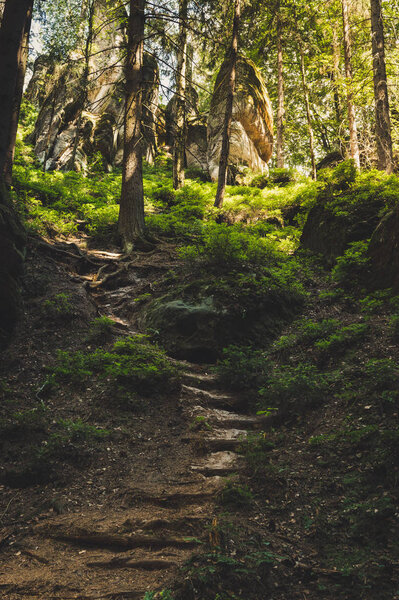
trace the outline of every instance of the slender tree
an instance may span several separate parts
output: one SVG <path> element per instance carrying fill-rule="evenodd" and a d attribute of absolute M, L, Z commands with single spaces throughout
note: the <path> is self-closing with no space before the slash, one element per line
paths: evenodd
<path fill-rule="evenodd" d="M 118 226 L 125 252 L 130 253 L 136 241 L 144 235 L 144 203 L 142 161 L 143 150 L 142 145 L 141 120 L 142 108 L 144 28 L 145 24 L 145 0 L 130 0 L 130 11 L 128 21 L 128 44 L 125 68 L 126 84 L 126 92 L 124 126 L 124 146 L 122 180 L 122 190 Z"/>
<path fill-rule="evenodd" d="M 221 154 L 219 163 L 218 184 L 214 206 L 220 208 L 222 207 L 225 193 L 229 152 L 230 133 L 232 118 L 233 104 L 236 80 L 236 69 L 238 49 L 238 35 L 241 11 L 241 5 L 240 0 L 235 0 L 233 26 L 229 56 L 230 62 L 228 72 L 228 91 L 226 101 L 226 106 L 223 126 Z"/>
<path fill-rule="evenodd" d="M 277 108 L 276 139 L 276 162 L 278 168 L 284 168 L 284 118 L 285 114 L 284 99 L 284 80 L 283 61 L 282 28 L 281 18 L 278 14 L 277 21 L 277 61 L 278 81 L 277 86 L 278 104 Z"/>
<path fill-rule="evenodd" d="M 309 147 L 312 169 L 312 177 L 315 181 L 317 177 L 315 156 L 314 141 L 314 135 L 311 116 L 309 95 L 308 84 L 307 86 L 306 75 L 304 53 L 301 41 L 299 41 L 300 59 L 300 66 L 302 86 L 303 94 L 305 105 L 309 138 Z"/>
<path fill-rule="evenodd" d="M 73 171 L 75 168 L 76 157 L 79 143 L 80 132 L 81 124 L 82 126 L 83 113 L 87 103 L 90 71 L 90 59 L 92 51 L 93 33 L 93 27 L 95 4 L 95 0 L 89 0 L 86 7 L 88 13 L 87 18 L 87 33 L 84 52 L 84 65 L 80 88 L 80 97 L 79 99 L 81 108 L 80 109 L 76 127 L 75 137 L 70 162 L 70 167 Z M 82 7 L 82 13 L 83 11 L 83 5 Z"/>
<path fill-rule="evenodd" d="M 18 119 L 23 87 L 23 83 L 26 66 L 26 56 L 33 5 L 33 0 L 6 0 L 0 31 L 0 79 L 1 83 L 0 102 L 0 180 L 10 182 Z"/>
<path fill-rule="evenodd" d="M 375 101 L 376 131 L 377 154 L 378 160 L 378 169 L 393 173 L 393 157 L 389 103 L 385 57 L 384 31 L 383 20 L 381 8 L 381 0 L 371 0 L 371 23 L 373 66 L 374 95 Z"/>
<path fill-rule="evenodd" d="M 176 77 L 176 102 L 175 125 L 174 147 L 173 160 L 173 183 L 174 189 L 180 189 L 184 184 L 184 164 L 185 142 L 185 102 L 186 80 L 187 48 L 187 29 L 188 7 L 188 0 L 179 0 L 179 36 L 177 62 Z"/>
<path fill-rule="evenodd" d="M 356 120 L 353 96 L 352 53 L 352 45 L 350 33 L 349 15 L 348 0 L 341 0 L 342 4 L 343 39 L 344 49 L 345 72 L 347 91 L 347 103 L 348 119 L 350 139 L 350 155 L 358 169 L 360 167 L 360 158 Z"/>

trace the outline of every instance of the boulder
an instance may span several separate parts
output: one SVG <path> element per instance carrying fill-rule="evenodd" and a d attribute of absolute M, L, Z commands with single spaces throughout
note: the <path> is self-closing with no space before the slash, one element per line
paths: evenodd
<path fill-rule="evenodd" d="M 145 316 L 145 327 L 159 331 L 162 338 L 168 349 L 176 358 L 190 360 L 197 362 L 211 363 L 215 361 L 218 355 L 218 337 L 220 326 L 226 314 L 224 310 L 217 307 L 212 297 L 206 297 L 200 300 L 160 299 L 154 302 Z"/>
<path fill-rule="evenodd" d="M 371 269 L 370 268 L 371 277 L 369 283 L 370 287 L 374 289 L 393 288 L 394 292 L 399 292 L 399 204 L 395 209 L 384 216 L 373 233 L 368 248 L 368 253 Z"/>
<path fill-rule="evenodd" d="M 256 172 L 263 173 L 268 171 L 267 164 L 271 157 L 273 146 L 273 121 L 272 108 L 264 81 L 260 72 L 252 61 L 239 56 L 237 63 L 236 86 L 233 104 L 233 110 L 230 142 L 229 165 L 234 170 L 239 170 L 243 165 Z M 228 92 L 228 73 L 229 59 L 225 59 L 217 77 L 212 97 L 208 121 L 208 147 L 207 158 L 209 172 L 212 179 L 217 181 L 222 140 L 222 132 Z"/>
<path fill-rule="evenodd" d="M 302 306 L 303 297 L 279 284 L 270 276 L 270 287 L 261 294 L 256 295 L 256 290 L 251 291 L 245 290 L 239 300 L 232 301 L 232 291 L 235 286 L 235 275 L 231 272 L 227 289 L 218 289 L 218 285 L 210 279 L 198 279 L 151 302 L 143 311 L 139 320 L 142 328 L 156 332 L 165 347 L 172 356 L 194 362 L 213 363 L 221 356 L 223 348 L 231 344 L 258 344 L 263 347 L 280 332 L 283 324 L 291 320 Z"/>

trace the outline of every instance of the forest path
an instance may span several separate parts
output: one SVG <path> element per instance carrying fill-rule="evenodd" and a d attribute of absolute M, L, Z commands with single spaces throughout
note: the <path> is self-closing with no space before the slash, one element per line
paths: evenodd
<path fill-rule="evenodd" d="M 201 548 L 201 544 L 209 540 L 217 495 L 225 484 L 225 476 L 235 477 L 242 465 L 242 458 L 235 452 L 249 430 L 262 428 L 262 419 L 245 414 L 245 399 L 225 393 L 218 385 L 215 377 L 206 365 L 194 365 L 180 360 L 183 371 L 183 384 L 176 409 L 183 415 L 186 432 L 176 440 L 172 431 L 166 447 L 156 448 L 157 438 L 153 439 L 152 450 L 163 453 L 163 469 L 168 475 L 160 480 L 155 456 L 144 480 L 126 479 L 118 492 L 119 503 L 108 506 L 77 506 L 73 511 L 32 520 L 21 535 L 15 536 L 12 545 L 2 552 L 0 567 L 0 597 L 9 600 L 27 598 L 34 600 L 107 599 L 144 598 L 147 592 L 166 589 L 175 578 L 179 567 Z M 164 251 L 138 255 L 133 259 L 125 260 L 116 253 L 93 251 L 85 252 L 75 244 L 67 249 L 65 244 L 50 251 L 66 262 L 72 280 L 81 280 L 98 307 L 100 314 L 109 316 L 125 336 L 137 332 L 133 299 L 151 289 L 153 280 L 173 264 Z M 177 455 L 186 457 L 174 465 Z"/>

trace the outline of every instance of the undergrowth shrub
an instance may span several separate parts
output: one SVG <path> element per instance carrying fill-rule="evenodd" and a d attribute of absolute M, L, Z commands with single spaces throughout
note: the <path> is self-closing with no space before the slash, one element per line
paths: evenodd
<path fill-rule="evenodd" d="M 178 371 L 167 358 L 163 351 L 149 342 L 145 335 L 135 335 L 115 342 L 109 352 L 99 348 L 93 352 L 78 352 L 59 351 L 57 363 L 49 370 L 57 381 L 69 381 L 75 384 L 81 384 L 96 374 L 108 380 L 111 384 L 129 392 L 147 395 L 160 390 L 164 391 L 176 387 L 178 380 Z"/>
<path fill-rule="evenodd" d="M 217 363 L 217 373 L 220 380 L 223 384 L 233 389 L 257 390 L 262 384 L 267 377 L 270 370 L 269 360 L 266 352 L 262 350 L 256 350 L 251 347 L 243 347 L 232 345 L 223 350 L 223 358 Z"/>
<path fill-rule="evenodd" d="M 368 240 L 351 243 L 344 255 L 337 258 L 336 265 L 332 271 L 332 279 L 340 286 L 346 289 L 351 289 L 356 286 L 360 286 L 364 284 L 369 271 L 369 257 L 367 256 Z"/>
<path fill-rule="evenodd" d="M 323 403 L 329 388 L 329 381 L 326 375 L 320 372 L 314 365 L 307 363 L 300 363 L 294 366 L 288 364 L 276 366 L 268 378 L 265 384 L 259 391 L 260 398 L 259 405 L 259 410 L 266 410 L 271 407 L 278 409 L 278 415 L 284 417 L 293 417 L 301 415 L 309 409 Z"/>

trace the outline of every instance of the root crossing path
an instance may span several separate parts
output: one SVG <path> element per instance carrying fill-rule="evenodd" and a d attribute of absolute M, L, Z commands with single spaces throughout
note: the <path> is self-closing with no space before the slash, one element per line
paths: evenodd
<path fill-rule="evenodd" d="M 178 443 L 187 459 L 184 468 L 173 476 L 175 451 L 168 455 L 168 447 L 162 450 L 164 471 L 170 475 L 159 483 L 149 468 L 148 476 L 137 481 L 133 479 L 119 491 L 120 502 L 98 507 L 79 506 L 59 514 L 52 513 L 24 524 L 23 531 L 14 532 L 0 540 L 0 597 L 6 600 L 28 599 L 33 600 L 63 600 L 144 599 L 147 593 L 168 588 L 176 577 L 179 569 L 194 553 L 198 553 L 209 535 L 207 527 L 215 515 L 215 498 L 225 484 L 225 477 L 237 474 L 242 466 L 242 459 L 236 451 L 249 430 L 262 429 L 262 418 L 245 415 L 245 403 L 242 398 L 225 393 L 219 389 L 215 377 L 207 367 L 183 363 L 183 384 L 177 407 L 183 417 L 186 432 L 176 440 L 171 436 L 169 449 Z M 88 288 L 99 309 L 99 314 L 110 316 L 126 335 L 135 331 L 135 325 L 126 317 L 129 301 L 151 285 L 151 281 L 165 266 L 165 253 L 137 260 L 137 265 L 121 263 L 119 256 L 103 253 L 82 253 L 75 244 L 73 248 L 44 249 L 57 259 L 65 259 L 69 276 Z M 108 286 L 101 287 L 98 272 L 103 278 L 107 277 Z M 83 276 L 76 268 L 76 264 L 85 265 L 86 272 Z M 29 489 L 25 500 L 29 504 Z M 143 270 L 151 276 L 143 277 Z"/>

